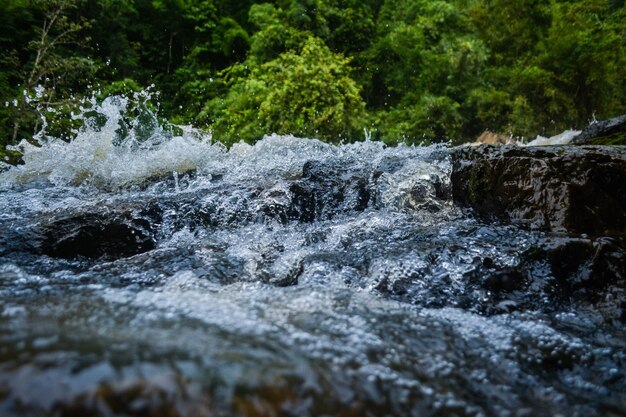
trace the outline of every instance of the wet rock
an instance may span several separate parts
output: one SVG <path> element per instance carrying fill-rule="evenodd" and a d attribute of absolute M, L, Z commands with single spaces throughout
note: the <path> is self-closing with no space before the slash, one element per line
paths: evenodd
<path fill-rule="evenodd" d="M 626 148 L 597 146 L 591 147 L 576 147 L 572 146 L 532 148 L 482 146 L 474 148 L 458 148 L 453 151 L 452 192 L 454 201 L 459 205 L 471 207 L 480 216 L 508 221 L 531 228 L 562 233 L 586 234 L 595 235 L 626 234 Z"/>
<path fill-rule="evenodd" d="M 619 238 L 604 237 L 597 239 L 594 243 L 595 252 L 592 262 L 592 268 L 595 280 L 600 286 L 617 282 L 622 282 L 626 281 L 626 238 Z M 626 288 L 623 284 L 622 288 Z"/>
<path fill-rule="evenodd" d="M 517 262 L 504 264 L 490 257 L 476 258 L 473 267 L 464 274 L 465 287 L 462 293 L 449 293 L 447 304 L 459 305 L 470 310 L 489 315 L 512 311 L 539 310 L 546 312 L 552 312 L 584 305 L 600 314 L 608 320 L 623 320 L 623 307 L 626 303 L 626 239 L 614 237 L 603 237 L 591 239 L 552 236 L 519 253 Z"/>
<path fill-rule="evenodd" d="M 136 213 L 131 210 L 124 210 L 112 211 L 108 208 L 75 213 L 64 213 L 55 215 L 50 218 L 42 220 L 39 229 L 41 239 L 39 250 L 43 253 L 50 256 L 69 259 L 81 256 L 91 258 L 116 259 L 130 256 L 149 251 L 155 247 L 155 239 L 152 229 L 154 225 L 156 213 L 146 210 L 142 213 Z"/>
<path fill-rule="evenodd" d="M 305 184 L 295 183 L 290 185 L 290 191 L 292 196 L 291 205 L 289 211 L 289 218 L 298 220 L 302 222 L 310 223 L 314 221 L 316 217 L 317 197 L 315 190 L 311 187 L 307 187 Z"/>
<path fill-rule="evenodd" d="M 545 249 L 552 273 L 561 287 L 570 292 L 581 290 L 598 290 L 603 289 L 610 285 L 626 281 L 626 240 L 622 238 L 615 238 L 603 237 L 594 241 L 579 239 L 567 240 L 549 245 Z M 588 294 L 593 296 L 594 292 Z"/>
<path fill-rule="evenodd" d="M 341 166 L 340 161 L 317 161 L 313 160 L 306 162 L 303 166 L 302 177 L 291 182 L 262 192 L 260 196 L 257 214 L 257 220 L 269 220 L 276 221 L 282 224 L 292 221 L 311 223 L 317 220 L 324 220 L 332 218 L 338 214 L 356 211 L 363 211 L 368 205 L 370 198 L 369 183 L 365 173 L 358 171 L 354 172 L 345 166 Z"/>
<path fill-rule="evenodd" d="M 277 219 L 281 224 L 292 220 L 309 223 L 322 219 L 329 219 L 340 213 L 355 211 L 363 211 L 368 205 L 370 199 L 369 184 L 365 174 L 361 172 L 352 172 L 346 167 L 342 167 L 338 161 L 307 161 L 303 167 L 302 178 L 291 182 L 287 188 L 282 188 L 266 195 L 263 195 L 261 209 L 265 218 Z"/>
<path fill-rule="evenodd" d="M 378 161 L 373 170 L 372 175 L 372 180 L 376 181 L 379 177 L 385 173 L 392 174 L 396 172 L 401 169 L 405 165 L 405 161 L 398 157 L 386 156 L 379 161 Z"/>
<path fill-rule="evenodd" d="M 524 289 L 526 277 L 519 270 L 512 268 L 506 268 L 488 275 L 487 275 L 483 282 L 483 287 L 489 291 L 498 292 L 509 292 Z"/>
<path fill-rule="evenodd" d="M 550 308 L 577 305 L 587 305 L 609 320 L 624 320 L 622 307 L 626 301 L 626 239 L 622 237 L 601 237 L 596 239 L 560 238 L 550 238 L 540 246 L 527 251 L 521 257 L 520 268 L 531 278 L 526 293 L 535 292 L 539 299 L 544 298 L 550 300 Z"/>
<path fill-rule="evenodd" d="M 425 178 L 416 179 L 412 180 L 406 200 L 400 205 L 404 208 L 412 210 L 426 209 L 430 211 L 437 211 L 443 208 L 443 207 L 449 199 L 449 186 L 439 176 L 432 174 Z"/>
<path fill-rule="evenodd" d="M 262 203 L 260 207 L 260 211 L 263 215 L 263 219 L 273 219 L 284 225 L 288 220 L 287 215 L 287 211 L 291 203 L 291 196 L 289 191 L 281 187 L 268 190 L 261 195 Z"/>
<path fill-rule="evenodd" d="M 304 164 L 301 185 L 315 192 L 315 209 L 317 218 L 330 218 L 339 213 L 354 211 L 363 211 L 368 205 L 370 198 L 367 175 L 364 171 L 355 170 L 338 160 L 328 161 L 308 161 Z"/>
<path fill-rule="evenodd" d="M 451 193 L 447 174 L 441 173 L 410 171 L 401 174 L 397 173 L 402 167 L 401 161 L 397 161 L 392 158 L 385 159 L 372 170 L 358 165 L 354 166 L 337 159 L 331 158 L 327 160 L 309 160 L 303 164 L 302 175 L 283 183 L 274 184 L 268 189 L 259 189 L 258 196 L 250 196 L 256 211 L 254 217 L 257 222 L 275 222 L 283 224 L 294 221 L 304 223 L 333 219 L 337 216 L 363 211 L 370 207 L 392 207 L 408 211 L 425 210 L 436 211 L 440 210 L 449 203 Z"/>
<path fill-rule="evenodd" d="M 626 145 L 626 115 L 622 115 L 617 117 L 610 119 L 593 123 L 585 129 L 577 136 L 573 138 L 572 143 L 577 144 L 600 145 Z"/>
<path fill-rule="evenodd" d="M 572 240 L 563 240 L 550 245 L 545 249 L 548 261 L 552 272 L 557 281 L 565 284 L 576 275 L 588 278 L 590 274 L 589 265 L 592 259 L 594 252 L 593 241 L 586 239 L 576 239 Z"/>

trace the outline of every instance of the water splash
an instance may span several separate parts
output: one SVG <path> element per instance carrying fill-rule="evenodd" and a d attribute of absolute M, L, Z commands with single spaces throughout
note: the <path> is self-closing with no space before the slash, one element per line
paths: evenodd
<path fill-rule="evenodd" d="M 570 144 L 573 139 L 581 133 L 581 131 L 573 130 L 567 130 L 559 134 L 548 138 L 539 135 L 537 138 L 522 146 L 540 146 L 561 145 L 565 145 Z"/>
<path fill-rule="evenodd" d="M 46 123 L 43 117 L 43 129 L 35 136 L 36 146 L 24 140 L 14 148 L 22 153 L 24 164 L 11 169 L 0 177 L 0 181 L 7 183 L 36 181 L 44 179 L 55 185 L 74 185 L 87 184 L 104 188 L 118 188 L 141 183 L 147 179 L 191 171 L 203 166 L 216 155 L 224 152 L 224 147 L 212 143 L 211 134 L 186 126 L 177 127 L 181 134 L 174 135 L 160 125 L 157 116 L 148 106 L 150 95 L 144 92 L 132 98 L 119 96 L 108 97 L 100 103 L 93 97 L 73 118 L 82 121 L 82 126 L 69 141 L 46 135 Z"/>

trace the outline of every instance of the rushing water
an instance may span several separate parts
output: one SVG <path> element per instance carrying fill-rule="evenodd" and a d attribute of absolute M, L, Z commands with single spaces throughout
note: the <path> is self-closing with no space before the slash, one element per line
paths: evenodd
<path fill-rule="evenodd" d="M 591 304 L 573 301 L 555 290 L 555 279 L 545 261 L 523 264 L 532 280 L 515 278 L 526 253 L 550 243 L 550 237 L 508 226 L 481 222 L 450 203 L 450 160 L 445 147 L 387 147 L 372 141 L 337 146 L 286 136 L 269 136 L 253 146 L 238 144 L 228 150 L 198 132 L 184 128 L 181 135 L 169 134 L 152 119 L 140 122 L 124 120 L 125 101 L 114 97 L 95 109 L 72 143 L 41 137 L 42 148 L 25 146 L 24 165 L 6 170 L 0 179 L 0 416 L 210 416 L 611 416 L 626 415 L 626 339 L 623 325 L 609 319 Z"/>

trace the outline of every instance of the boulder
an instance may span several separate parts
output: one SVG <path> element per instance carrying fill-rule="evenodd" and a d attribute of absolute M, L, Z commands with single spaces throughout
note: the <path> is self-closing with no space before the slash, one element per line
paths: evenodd
<path fill-rule="evenodd" d="M 471 148 L 458 148 L 452 151 L 453 167 L 451 176 L 453 199 L 459 205 L 473 208 L 478 215 L 486 218 L 503 220 L 534 229 L 569 234 L 586 234 L 597 236 L 626 234 L 626 148 L 603 146 L 572 146 L 529 148 L 509 146 L 482 146 Z"/>
<path fill-rule="evenodd" d="M 572 143 L 577 144 L 602 145 L 626 145 L 626 115 L 623 115 L 607 120 L 592 123 L 577 136 L 573 138 Z"/>
<path fill-rule="evenodd" d="M 595 290 L 599 290 L 617 282 L 624 282 L 626 278 L 626 238 L 601 237 L 594 240 L 584 239 L 562 239 L 546 243 L 542 249 L 545 253 L 553 275 L 560 288 L 569 292 L 577 291 L 582 289 L 590 291 L 589 295 L 595 295 Z"/>
<path fill-rule="evenodd" d="M 274 220 L 284 224 L 290 221 L 296 221 L 308 223 L 318 220 L 330 219 L 339 214 L 348 212 L 365 210 L 370 202 L 370 186 L 367 172 L 351 170 L 349 166 L 343 166 L 339 160 L 323 161 L 309 160 L 303 166 L 302 177 L 293 181 L 286 186 L 279 186 L 262 192 L 260 196 L 258 218 Z"/>
<path fill-rule="evenodd" d="M 77 212 L 68 212 L 56 214 L 41 220 L 38 232 L 41 236 L 38 251 L 50 256 L 71 259 L 81 256 L 89 258 L 116 259 L 130 256 L 149 251 L 155 247 L 155 237 L 152 228 L 156 219 L 147 212 L 142 213 L 129 209 L 114 209 L 110 207 L 102 207 L 94 209 Z"/>

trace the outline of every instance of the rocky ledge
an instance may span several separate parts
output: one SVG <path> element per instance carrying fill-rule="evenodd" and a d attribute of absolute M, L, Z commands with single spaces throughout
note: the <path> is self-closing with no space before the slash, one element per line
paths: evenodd
<path fill-rule="evenodd" d="M 608 236 L 626 234 L 626 146 L 559 146 L 538 148 L 509 146 L 481 146 L 470 148 L 458 148 L 453 151 L 452 190 L 454 201 L 462 206 L 472 207 L 479 216 L 507 221 L 534 229 L 573 235 Z"/>
<path fill-rule="evenodd" d="M 522 306 L 535 290 L 545 284 L 552 289 L 553 304 L 558 299 L 592 304 L 605 318 L 626 322 L 626 146 L 555 146 L 549 147 L 481 146 L 458 148 L 452 151 L 453 164 L 451 181 L 453 198 L 456 204 L 472 208 L 475 214 L 487 220 L 510 222 L 523 227 L 547 232 L 543 243 L 520 254 L 520 264 L 510 270 L 494 268 L 489 260 L 477 276 L 482 285 L 494 294 L 513 301 L 516 306 Z M 543 284 L 537 274 L 538 265 L 548 265 L 552 276 Z M 527 283 L 522 291 L 513 291 Z"/>

